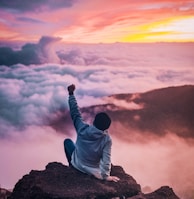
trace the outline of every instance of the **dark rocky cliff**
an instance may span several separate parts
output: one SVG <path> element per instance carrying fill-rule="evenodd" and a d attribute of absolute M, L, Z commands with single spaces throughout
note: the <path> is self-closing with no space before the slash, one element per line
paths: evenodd
<path fill-rule="evenodd" d="M 82 173 L 78 171 L 71 167 L 66 166 L 60 163 L 54 162 L 48 164 L 45 170 L 41 171 L 32 171 L 27 175 L 23 176 L 23 178 L 17 182 L 13 191 L 9 199 L 74 199 L 106 199 L 118 197 L 120 198 L 143 199 L 178 199 L 178 198 L 170 187 L 163 187 L 150 194 L 144 194 L 141 192 L 141 188 L 139 184 L 137 184 L 133 177 L 125 173 L 121 166 L 112 166 L 111 174 L 119 177 L 120 181 L 116 183 L 99 180 L 91 176 Z"/>

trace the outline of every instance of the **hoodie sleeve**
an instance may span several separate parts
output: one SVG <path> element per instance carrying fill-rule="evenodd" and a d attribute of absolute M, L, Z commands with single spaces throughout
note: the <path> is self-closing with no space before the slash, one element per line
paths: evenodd
<path fill-rule="evenodd" d="M 106 179 L 109 175 L 110 177 L 111 163 L 111 153 L 112 141 L 113 140 L 109 139 L 104 148 L 103 151 L 101 162 L 101 166 L 100 164 L 101 170 L 101 174 L 103 179 Z"/>
<path fill-rule="evenodd" d="M 75 128 L 78 134 L 82 131 L 81 130 L 87 127 L 89 126 L 87 124 L 83 122 L 83 120 L 81 116 L 81 114 L 79 110 L 79 107 L 78 107 L 76 99 L 74 95 L 69 95 L 69 105 L 71 117 L 73 121 Z"/>

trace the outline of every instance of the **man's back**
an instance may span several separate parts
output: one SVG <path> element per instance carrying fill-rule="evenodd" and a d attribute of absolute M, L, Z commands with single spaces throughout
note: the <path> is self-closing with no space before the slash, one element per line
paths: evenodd
<path fill-rule="evenodd" d="M 111 145 L 111 141 L 110 137 L 107 133 L 97 129 L 97 128 L 93 126 L 89 126 L 85 129 L 78 135 L 76 143 L 75 153 L 78 159 L 85 165 L 98 168 L 102 157 L 103 151 L 106 146 L 107 145 Z"/>
<path fill-rule="evenodd" d="M 76 142 L 75 149 L 72 155 L 72 160 L 71 162 L 74 167 L 81 171 L 86 173 L 91 174 L 99 178 L 105 178 L 105 177 L 110 175 L 111 159 L 110 161 L 111 149 L 112 142 L 109 134 L 105 131 L 100 130 L 95 127 L 96 126 L 91 125 L 91 126 L 83 122 L 82 119 L 76 100 L 73 94 L 69 98 L 69 102 L 71 117 L 72 117 L 77 134 L 77 138 Z"/>
<path fill-rule="evenodd" d="M 69 104 L 71 117 L 73 121 L 77 134 L 77 138 L 75 146 L 71 140 L 67 139 L 69 141 L 64 142 L 65 150 L 69 163 L 73 165 L 77 169 L 85 173 L 90 174 L 100 179 L 104 179 L 109 181 L 113 181 L 118 182 L 119 178 L 115 176 L 110 176 L 111 164 L 111 151 L 112 141 L 109 135 L 107 130 L 111 123 L 111 119 L 106 113 L 102 112 L 96 115 L 94 120 L 93 125 L 89 125 L 83 122 L 76 99 L 74 95 L 75 85 L 68 86 L 69 98 Z M 69 147 L 67 147 L 67 142 L 68 144 Z"/>

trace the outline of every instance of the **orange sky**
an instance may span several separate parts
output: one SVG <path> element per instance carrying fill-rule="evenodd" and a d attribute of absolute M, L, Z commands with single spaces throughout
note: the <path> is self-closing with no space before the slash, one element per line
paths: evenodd
<path fill-rule="evenodd" d="M 0 12 L 1 16 L 0 23 L 0 40 L 9 41 L 38 41 L 42 35 L 60 37 L 66 42 L 98 43 L 99 42 L 107 43 L 118 42 L 174 42 L 194 41 L 194 1 L 188 0 L 144 0 L 140 1 L 130 0 L 92 0 L 59 0 L 59 5 L 55 5 L 53 0 L 46 0 L 47 4 L 41 0 L 37 3 L 32 1 L 21 4 L 21 0 L 16 0 L 14 5 L 8 1 L 2 0 L 0 3 Z"/>

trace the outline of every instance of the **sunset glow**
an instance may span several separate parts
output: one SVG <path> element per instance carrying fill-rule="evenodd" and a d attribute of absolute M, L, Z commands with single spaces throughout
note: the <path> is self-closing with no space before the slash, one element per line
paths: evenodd
<path fill-rule="evenodd" d="M 135 41 L 144 42 L 160 42 L 165 41 L 172 42 L 183 41 L 185 42 L 194 41 L 193 32 L 194 34 L 194 26 L 191 25 L 194 24 L 194 17 L 178 17 L 176 18 L 171 18 L 160 21 L 134 27 L 134 33 L 124 37 L 122 41 L 125 42 L 131 42 Z"/>
<path fill-rule="evenodd" d="M 18 5 L 16 4 L 0 3 L 0 10 L 1 16 L 0 25 L 1 29 L 0 40 L 30 41 L 36 41 L 43 35 L 59 37 L 63 39 L 66 42 L 93 43 L 97 43 L 101 42 L 105 43 L 124 42 L 187 42 L 194 41 L 194 1 L 186 0 L 185 1 L 177 0 L 172 1 L 168 0 L 163 1 L 159 0 L 155 1 L 151 0 L 134 2 L 126 0 L 122 1 L 111 1 L 109 0 L 105 2 L 101 0 L 89 1 L 90 0 L 78 1 L 72 1 L 66 0 L 55 5 L 50 1 L 45 5 L 42 3 L 37 4 L 32 2 L 28 4 L 20 5 L 18 0 Z"/>

